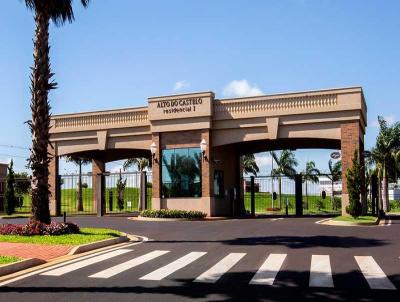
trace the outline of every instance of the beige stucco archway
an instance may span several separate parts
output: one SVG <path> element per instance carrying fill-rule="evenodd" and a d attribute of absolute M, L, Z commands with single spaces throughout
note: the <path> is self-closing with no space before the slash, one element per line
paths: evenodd
<path fill-rule="evenodd" d="M 354 150 L 363 151 L 367 109 L 362 89 L 358 87 L 344 88 L 227 99 L 216 99 L 213 92 L 204 92 L 148 98 L 148 107 L 58 115 L 52 117 L 51 139 L 53 147 L 49 150 L 54 156 L 51 166 L 51 209 L 55 214 L 57 201 L 55 191 L 58 168 L 58 157 L 74 153 L 93 158 L 93 174 L 104 172 L 104 162 L 136 156 L 150 157 L 149 148 L 153 141 L 157 147 L 153 164 L 153 188 L 152 203 L 154 208 L 174 208 L 200 210 L 211 216 L 228 214 L 229 196 L 215 197 L 213 191 L 213 177 L 216 163 L 230 176 L 225 179 L 226 187 L 236 186 L 239 173 L 237 162 L 240 154 L 287 148 L 332 148 L 341 150 L 343 169 L 343 175 L 350 165 Z M 183 203 L 181 199 L 162 198 L 160 191 L 160 172 L 159 158 L 163 149 L 185 147 L 197 147 L 203 138 L 208 145 L 202 165 L 202 198 L 187 198 Z M 343 185 L 343 210 L 348 202 L 346 181 Z"/>

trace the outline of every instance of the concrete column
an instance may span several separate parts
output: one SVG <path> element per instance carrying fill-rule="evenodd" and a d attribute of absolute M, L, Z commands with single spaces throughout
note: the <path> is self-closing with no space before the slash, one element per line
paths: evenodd
<path fill-rule="evenodd" d="M 348 215 L 346 212 L 346 208 L 349 203 L 349 199 L 347 187 L 346 175 L 347 169 L 351 167 L 352 163 L 352 159 L 354 154 L 354 150 L 358 149 L 361 165 L 363 162 L 362 151 L 364 150 L 363 141 L 363 134 L 358 121 L 350 122 L 341 124 L 341 147 L 342 169 L 342 215 Z M 361 202 L 365 201 L 365 181 L 364 174 L 362 174 L 362 197 Z"/>
<path fill-rule="evenodd" d="M 202 187 L 202 202 L 208 203 L 206 207 L 204 207 L 208 209 L 207 213 L 210 217 L 215 215 L 215 200 L 213 194 L 213 176 L 212 155 L 212 146 L 210 130 L 208 129 L 203 129 L 201 135 L 201 140 L 205 140 L 207 143 L 207 148 L 204 155 L 202 159 L 201 175 L 202 179 L 201 181 Z"/>
<path fill-rule="evenodd" d="M 160 180 L 161 174 L 161 165 L 162 161 L 161 156 L 161 134 L 159 133 L 153 133 L 152 136 L 152 142 L 156 143 L 157 148 L 156 153 L 152 159 L 152 209 L 158 210 L 161 209 L 161 178 Z"/>
<path fill-rule="evenodd" d="M 49 179 L 48 177 L 50 195 L 49 193 L 49 202 L 50 214 L 53 216 L 59 216 L 61 211 L 61 204 L 59 190 L 59 159 L 57 155 L 56 148 L 56 143 L 53 143 L 53 146 L 49 145 L 48 150 L 52 158 L 49 164 Z"/>
<path fill-rule="evenodd" d="M 105 172 L 105 162 L 100 160 L 94 159 L 92 161 L 92 180 L 93 210 L 95 212 L 97 212 L 98 208 L 98 206 L 101 202 L 101 192 L 103 192 L 101 178 L 97 175 Z"/>

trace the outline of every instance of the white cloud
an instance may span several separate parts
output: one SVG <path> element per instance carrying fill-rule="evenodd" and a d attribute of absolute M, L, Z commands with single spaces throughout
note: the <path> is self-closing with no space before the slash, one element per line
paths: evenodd
<path fill-rule="evenodd" d="M 184 89 L 190 87 L 190 83 L 189 82 L 185 80 L 180 80 L 182 81 L 177 81 L 174 85 L 174 86 L 173 90 L 175 91 L 179 91 Z"/>
<path fill-rule="evenodd" d="M 118 173 L 121 172 L 119 171 L 124 172 L 123 168 L 123 164 L 117 164 L 115 165 L 114 165 L 108 169 L 107 170 L 111 173 Z"/>
<path fill-rule="evenodd" d="M 224 87 L 223 91 L 223 95 L 226 97 L 240 97 L 253 96 L 262 95 L 263 93 L 255 84 L 254 86 L 250 85 L 246 79 L 241 79 L 243 80 L 234 80 L 232 81 Z"/>
<path fill-rule="evenodd" d="M 396 118 L 394 114 L 390 114 L 386 116 L 383 116 L 384 120 L 390 125 L 396 122 Z M 376 120 L 375 120 L 371 123 L 372 127 L 379 128 L 379 123 L 377 118 Z"/>
<path fill-rule="evenodd" d="M 261 153 L 255 154 L 255 159 L 258 166 L 260 170 L 260 175 L 266 175 L 268 170 L 268 172 L 269 172 L 271 168 L 271 156 L 269 152 L 265 152 Z"/>

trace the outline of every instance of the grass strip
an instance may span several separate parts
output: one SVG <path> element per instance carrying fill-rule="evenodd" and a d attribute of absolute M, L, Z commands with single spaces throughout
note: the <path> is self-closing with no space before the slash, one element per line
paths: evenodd
<path fill-rule="evenodd" d="M 23 243 L 41 244 L 52 245 L 67 245 L 74 246 L 89 243 L 111 238 L 118 237 L 122 234 L 120 232 L 112 229 L 102 228 L 81 228 L 80 233 L 76 234 L 71 234 L 54 236 L 46 235 L 23 236 L 15 235 L 0 235 L 0 242 Z"/>
<path fill-rule="evenodd" d="M 370 224 L 376 222 L 377 218 L 378 217 L 370 216 L 359 216 L 358 218 L 354 218 L 351 216 L 340 216 L 333 218 L 334 221 L 338 221 L 345 222 L 363 224 L 363 223 L 368 224 Z"/>
<path fill-rule="evenodd" d="M 16 262 L 21 260 L 22 259 L 12 256 L 4 256 L 0 255 L 0 265 L 10 264 L 11 263 Z"/>

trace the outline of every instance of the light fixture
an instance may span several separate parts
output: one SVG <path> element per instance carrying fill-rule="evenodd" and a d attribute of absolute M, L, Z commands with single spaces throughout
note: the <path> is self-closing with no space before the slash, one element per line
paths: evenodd
<path fill-rule="evenodd" d="M 205 155 L 207 148 L 207 141 L 206 143 L 205 139 L 201 139 L 203 140 L 200 143 L 200 147 L 202 154 L 203 158 L 206 159 L 207 159 L 206 155 Z"/>
<path fill-rule="evenodd" d="M 156 160 L 155 155 L 156 157 L 157 146 L 155 142 L 152 142 L 151 146 L 150 144 L 150 149 L 153 160 L 157 161 Z"/>

